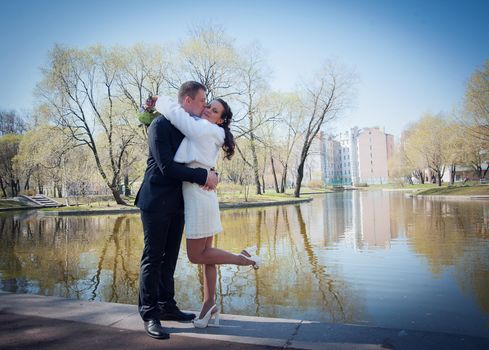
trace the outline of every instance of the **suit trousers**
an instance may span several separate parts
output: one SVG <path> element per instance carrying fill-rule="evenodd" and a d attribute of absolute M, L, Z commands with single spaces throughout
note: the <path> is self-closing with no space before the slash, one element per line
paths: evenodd
<path fill-rule="evenodd" d="M 172 306 L 176 305 L 175 299 L 174 274 L 181 243 L 184 225 L 184 212 L 167 214 L 159 212 L 150 212 L 141 210 L 141 219 L 143 224 L 144 236 L 144 246 L 140 266 L 139 311 L 143 320 L 159 319 L 160 311 L 160 305 L 165 305 Z"/>

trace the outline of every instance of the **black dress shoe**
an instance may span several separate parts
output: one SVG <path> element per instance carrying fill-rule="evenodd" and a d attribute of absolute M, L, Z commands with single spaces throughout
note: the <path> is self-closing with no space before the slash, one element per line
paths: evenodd
<path fill-rule="evenodd" d="M 173 306 L 169 308 L 162 308 L 160 314 L 160 319 L 163 320 L 184 321 L 192 321 L 196 316 L 195 314 L 182 312 L 177 306 Z"/>
<path fill-rule="evenodd" d="M 144 327 L 146 331 L 149 336 L 158 339 L 169 339 L 169 335 L 161 325 L 160 321 L 156 319 L 155 320 L 151 320 L 147 321 L 144 322 Z"/>

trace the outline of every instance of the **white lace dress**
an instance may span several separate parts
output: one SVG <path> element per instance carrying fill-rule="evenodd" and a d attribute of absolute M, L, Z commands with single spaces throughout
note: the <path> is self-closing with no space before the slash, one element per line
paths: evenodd
<path fill-rule="evenodd" d="M 194 168 L 198 167 L 208 169 L 215 167 L 218 155 L 224 140 L 224 129 L 203 119 L 192 117 L 179 105 L 167 97 L 163 96 L 156 101 L 156 109 L 162 114 L 178 129 L 182 132 L 185 136 L 177 151 L 174 158 L 176 162 L 184 163 L 188 166 Z M 187 239 L 195 239 L 209 237 L 222 232 L 218 200 L 216 192 L 203 190 L 200 185 L 183 181 L 184 210 L 185 218 L 185 234 Z"/>

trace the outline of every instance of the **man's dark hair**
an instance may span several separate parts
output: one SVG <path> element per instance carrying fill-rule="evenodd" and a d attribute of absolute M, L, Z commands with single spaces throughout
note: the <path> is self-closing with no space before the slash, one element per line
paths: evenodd
<path fill-rule="evenodd" d="M 198 92 L 198 91 L 202 89 L 202 90 L 207 91 L 206 87 L 202 84 L 198 82 L 194 81 L 188 81 L 184 83 L 183 83 L 180 88 L 178 94 L 178 101 L 181 103 L 186 96 L 190 96 L 193 100 L 194 99 Z"/>

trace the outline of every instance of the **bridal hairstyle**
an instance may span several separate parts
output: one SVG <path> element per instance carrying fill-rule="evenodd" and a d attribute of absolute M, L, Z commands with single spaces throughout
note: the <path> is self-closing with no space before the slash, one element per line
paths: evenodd
<path fill-rule="evenodd" d="M 185 97 L 189 96 L 193 99 L 194 99 L 198 92 L 198 91 L 202 89 L 205 93 L 207 91 L 206 87 L 202 84 L 198 82 L 194 81 L 187 81 L 182 84 L 179 90 L 178 95 L 178 99 L 179 103 L 182 103 Z"/>
<path fill-rule="evenodd" d="M 222 123 L 218 125 L 224 129 L 225 133 L 225 138 L 224 143 L 222 147 L 225 153 L 225 158 L 229 160 L 231 159 L 235 152 L 235 144 L 234 137 L 230 130 L 230 125 L 232 118 L 233 114 L 230 107 L 225 101 L 220 98 L 217 98 L 216 101 L 218 101 L 224 108 L 223 112 L 221 116 Z"/>

